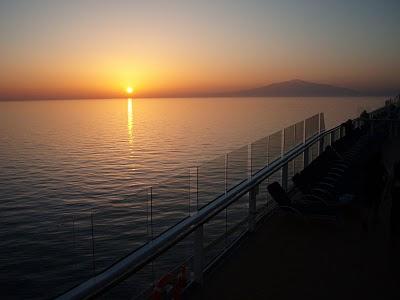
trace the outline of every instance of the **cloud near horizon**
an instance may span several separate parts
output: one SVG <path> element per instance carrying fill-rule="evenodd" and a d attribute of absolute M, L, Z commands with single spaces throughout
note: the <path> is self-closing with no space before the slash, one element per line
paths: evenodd
<path fill-rule="evenodd" d="M 400 1 L 309 1 L 151 1 L 91 1 L 27 0 L 25 1 L 0 1 L 0 42 L 2 46 L 0 57 L 0 98 L 67 98 L 122 97 L 127 86 L 134 86 L 138 97 L 186 95 L 246 89 L 295 78 L 351 88 L 358 90 L 383 91 L 400 87 L 400 28 Z"/>

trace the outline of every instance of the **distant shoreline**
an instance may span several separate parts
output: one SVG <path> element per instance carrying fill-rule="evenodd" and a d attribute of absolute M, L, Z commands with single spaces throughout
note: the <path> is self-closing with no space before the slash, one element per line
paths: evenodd
<path fill-rule="evenodd" d="M 0 97 L 0 101 L 31 100 L 57 100 L 110 99 L 133 98 L 149 99 L 194 98 L 271 98 L 320 98 L 325 97 L 329 98 L 338 97 L 348 98 L 353 97 L 392 97 L 397 95 L 400 91 L 395 89 L 376 91 L 361 91 L 350 89 L 350 88 L 312 82 L 296 79 L 285 81 L 243 90 L 212 92 L 204 92 L 200 91 L 168 93 L 161 95 L 152 95 L 136 97 L 124 94 L 116 95 L 110 95 L 106 97 L 96 96 L 80 96 L 76 95 L 64 96 L 49 96 L 45 97 L 35 96 L 31 97 L 13 96 L 8 98 L 4 95 Z"/>
<path fill-rule="evenodd" d="M 90 97 L 86 98 L 82 97 L 72 98 L 40 98 L 22 99 L 18 98 L 12 99 L 0 99 L 0 102 L 18 102 L 41 101 L 66 101 L 89 100 L 113 100 L 130 99 L 128 98 L 137 99 L 205 99 L 203 98 L 212 99 L 210 98 L 218 99 L 222 99 L 233 98 L 237 99 L 244 98 L 297 98 L 341 98 L 345 99 L 358 98 L 369 98 L 376 97 L 388 98 L 396 96 L 396 93 L 391 95 L 368 95 L 346 96 L 209 96 L 176 96 L 154 97 L 111 97 L 107 98 L 99 97 Z"/>

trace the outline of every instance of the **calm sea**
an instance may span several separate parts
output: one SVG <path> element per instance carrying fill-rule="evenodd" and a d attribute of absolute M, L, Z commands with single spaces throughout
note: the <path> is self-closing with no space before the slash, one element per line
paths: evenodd
<path fill-rule="evenodd" d="M 168 219 L 175 220 L 192 213 L 194 208 L 190 198 L 190 178 L 194 166 L 202 166 L 205 162 L 320 112 L 324 112 L 327 129 L 357 115 L 364 110 L 371 110 L 383 104 L 383 98 L 256 98 L 208 99 L 137 99 L 0 102 L 0 292 L 1 298 L 49 298 L 71 287 L 105 267 L 169 226 Z M 154 189 L 154 216 L 152 222 L 161 226 L 148 229 L 149 187 Z M 187 205 L 175 201 L 178 194 L 189 199 Z M 173 191 L 168 197 L 159 191 Z M 171 206 L 162 206 L 170 200 Z"/>

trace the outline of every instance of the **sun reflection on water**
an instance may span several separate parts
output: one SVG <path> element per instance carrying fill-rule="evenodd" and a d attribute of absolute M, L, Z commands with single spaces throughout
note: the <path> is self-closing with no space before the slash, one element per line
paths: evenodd
<path fill-rule="evenodd" d="M 133 102 L 132 98 L 128 98 L 127 107 L 127 118 L 128 116 L 127 123 L 129 139 L 129 143 L 132 144 L 133 142 Z"/>

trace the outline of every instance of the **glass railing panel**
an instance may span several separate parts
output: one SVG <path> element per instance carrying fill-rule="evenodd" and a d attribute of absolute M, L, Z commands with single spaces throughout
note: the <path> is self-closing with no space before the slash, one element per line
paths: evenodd
<path fill-rule="evenodd" d="M 199 166 L 198 169 L 198 205 L 199 209 L 203 207 L 215 199 L 219 196 L 224 194 L 226 185 L 225 180 L 225 164 L 226 156 L 222 155 Z"/>
<path fill-rule="evenodd" d="M 245 145 L 227 154 L 227 162 L 226 160 L 227 165 L 226 172 L 227 190 L 232 188 L 244 181 L 248 179 L 249 175 L 249 167 L 248 169 L 249 164 L 248 153 L 248 145 Z"/>
<path fill-rule="evenodd" d="M 93 214 L 93 232 L 88 232 L 93 235 L 94 246 L 93 253 L 96 272 L 103 270 L 123 257 L 129 254 L 146 243 L 151 240 L 154 229 L 153 228 L 154 220 L 151 219 L 151 202 L 148 188 L 138 191 L 132 195 L 126 196 L 121 200 L 116 200 L 111 202 L 107 209 L 98 208 Z"/>
<path fill-rule="evenodd" d="M 204 230 L 204 234 L 203 236 L 204 240 L 205 260 L 205 266 L 209 265 L 213 260 L 225 250 L 228 244 L 227 234 L 228 228 L 227 219 L 228 215 L 228 211 L 225 209 L 216 215 L 203 225 Z"/>
<path fill-rule="evenodd" d="M 325 124 L 324 113 L 320 113 L 319 115 L 320 121 L 320 132 L 325 131 L 326 127 L 325 129 Z"/>
<path fill-rule="evenodd" d="M 256 141 L 251 144 L 251 167 L 252 175 L 256 174 L 257 172 L 266 166 L 267 166 L 268 162 L 268 137 L 264 137 Z"/>
<path fill-rule="evenodd" d="M 187 171 L 171 177 L 166 181 L 153 186 L 151 195 L 152 199 L 152 233 L 154 237 L 159 235 L 191 215 L 190 197 L 191 196 L 190 189 L 190 181 L 189 172 Z"/>
<path fill-rule="evenodd" d="M 319 132 L 319 114 L 317 114 L 305 120 L 305 139 L 308 140 Z"/>
<path fill-rule="evenodd" d="M 269 136 L 268 141 L 268 160 L 270 164 L 280 158 L 282 153 L 282 131 L 279 131 Z"/>
<path fill-rule="evenodd" d="M 290 150 L 294 148 L 295 144 L 295 128 L 296 130 L 295 124 L 284 129 L 283 134 L 284 141 L 283 144 L 283 153 L 287 153 Z"/>
<path fill-rule="evenodd" d="M 249 194 L 247 193 L 227 208 L 227 242 L 228 246 L 233 244 L 240 236 L 248 230 L 249 201 Z"/>
<path fill-rule="evenodd" d="M 296 146 L 302 144 L 304 141 L 304 121 L 302 121 L 295 124 L 295 144 Z"/>

